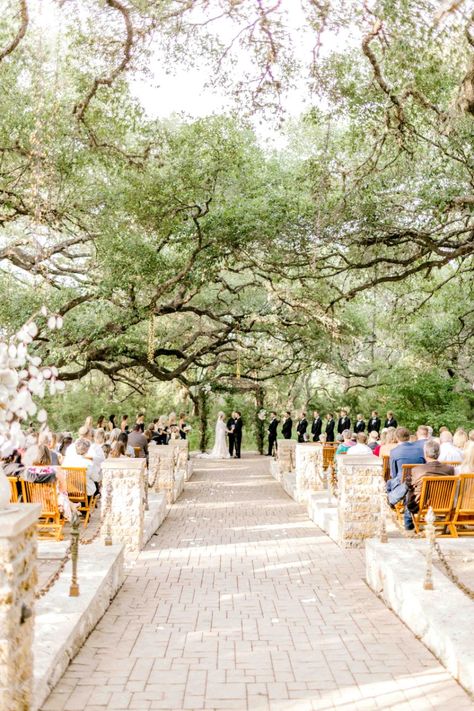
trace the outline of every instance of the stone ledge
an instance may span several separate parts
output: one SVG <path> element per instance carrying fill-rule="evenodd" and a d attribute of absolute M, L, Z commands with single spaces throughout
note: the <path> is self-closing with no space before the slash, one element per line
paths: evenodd
<path fill-rule="evenodd" d="M 419 541 L 390 541 L 387 545 L 372 539 L 366 542 L 366 578 L 369 585 L 400 618 L 423 642 L 468 692 L 474 693 L 474 649 L 472 643 L 472 621 L 474 617 L 474 603 L 463 593 L 442 573 L 435 569 L 433 573 L 434 591 L 424 590 L 425 558 L 421 551 Z M 461 546 L 466 542 L 452 540 L 448 543 Z"/>
<path fill-rule="evenodd" d="M 13 538 L 20 534 L 27 528 L 37 521 L 41 510 L 41 504 L 10 504 L 5 508 L 0 510 L 0 538 Z"/>
<path fill-rule="evenodd" d="M 184 487 L 185 478 L 183 472 L 178 472 L 175 476 L 173 492 L 173 504 L 177 500 L 183 491 Z"/>
<path fill-rule="evenodd" d="M 309 495 L 307 505 L 309 518 L 333 540 L 339 544 L 339 529 L 337 503 L 328 503 L 328 493 L 326 491 L 314 493 Z"/>
<path fill-rule="evenodd" d="M 296 479 L 296 475 L 293 473 L 284 474 L 281 480 L 281 483 L 285 492 L 292 498 L 296 501 L 297 500 Z"/>
<path fill-rule="evenodd" d="M 148 503 L 149 509 L 145 511 L 144 524 L 143 547 L 149 541 L 156 531 L 162 524 L 168 514 L 168 510 L 166 496 L 165 492 L 158 493 L 154 493 L 150 491 L 148 495 Z"/>
<path fill-rule="evenodd" d="M 71 578 L 71 562 L 69 562 L 58 580 L 47 594 L 36 603 L 35 620 L 35 635 L 33 648 L 34 660 L 34 686 L 32 711 L 39 709 L 87 638 L 104 614 L 123 583 L 124 577 L 124 562 L 123 547 L 118 545 L 107 547 L 98 542 L 85 547 L 81 546 L 79 553 L 78 576 L 80 591 L 80 597 L 69 597 L 69 586 Z"/>

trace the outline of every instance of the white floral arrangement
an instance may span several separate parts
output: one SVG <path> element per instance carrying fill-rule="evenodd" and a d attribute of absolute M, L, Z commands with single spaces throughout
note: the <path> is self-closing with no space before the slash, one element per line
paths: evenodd
<path fill-rule="evenodd" d="M 12 337 L 0 340 L 0 458 L 8 457 L 15 450 L 25 446 L 26 437 L 22 429 L 22 423 L 35 416 L 42 428 L 46 428 L 47 412 L 43 409 L 38 409 L 32 397 L 43 398 L 47 388 L 51 395 L 64 390 L 65 384 L 58 379 L 59 374 L 56 367 L 41 366 L 41 358 L 28 354 L 28 348 L 38 333 L 38 327 L 34 320 L 30 320 Z M 49 315 L 44 306 L 40 313 L 47 318 L 47 327 L 52 330 L 62 328 L 62 316 Z"/>
<path fill-rule="evenodd" d="M 183 431 L 186 432 L 190 432 L 192 431 L 192 427 L 189 425 L 187 425 L 183 427 Z"/>
<path fill-rule="evenodd" d="M 259 420 L 263 421 L 265 420 L 267 416 L 267 412 L 265 409 L 261 409 L 258 413 L 257 416 Z"/>

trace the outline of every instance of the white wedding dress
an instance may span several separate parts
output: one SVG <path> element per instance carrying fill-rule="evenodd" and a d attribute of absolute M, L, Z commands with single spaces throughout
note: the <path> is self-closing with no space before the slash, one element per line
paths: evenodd
<path fill-rule="evenodd" d="M 215 428 L 215 441 L 214 446 L 210 453 L 197 455 L 202 458 L 221 459 L 230 458 L 226 438 L 227 429 L 226 424 L 222 419 L 218 419 Z"/>

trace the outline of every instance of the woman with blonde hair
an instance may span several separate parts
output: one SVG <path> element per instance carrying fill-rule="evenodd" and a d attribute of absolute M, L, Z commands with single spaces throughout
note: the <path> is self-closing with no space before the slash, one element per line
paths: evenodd
<path fill-rule="evenodd" d="M 453 438 L 453 445 L 459 449 L 463 451 L 468 441 L 468 436 L 466 432 L 463 428 L 458 428 L 455 432 Z"/>
<path fill-rule="evenodd" d="M 396 438 L 396 429 L 391 427 L 387 429 L 385 435 L 385 439 L 384 443 L 380 446 L 379 450 L 374 450 L 374 454 L 378 454 L 379 457 L 388 456 L 393 448 L 398 445 Z"/>
<path fill-rule="evenodd" d="M 464 450 L 463 455 L 463 459 L 460 465 L 456 466 L 456 474 L 465 474 L 470 473 L 474 474 L 474 441 L 468 441 Z"/>

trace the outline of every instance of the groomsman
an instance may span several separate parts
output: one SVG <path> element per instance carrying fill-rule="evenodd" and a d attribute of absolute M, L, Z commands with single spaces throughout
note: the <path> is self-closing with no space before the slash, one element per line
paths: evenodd
<path fill-rule="evenodd" d="M 327 442 L 334 442 L 334 438 L 335 422 L 332 413 L 328 413 L 326 417 L 327 417 L 327 421 L 325 431 L 327 438 Z"/>
<path fill-rule="evenodd" d="M 394 413 L 392 411 L 388 411 L 387 414 L 387 418 L 385 421 L 384 427 L 386 428 L 390 427 L 397 428 L 397 421 L 394 417 Z"/>
<path fill-rule="evenodd" d="M 379 417 L 378 416 L 378 412 L 374 410 L 368 424 L 368 432 L 376 431 L 378 433 L 380 432 L 381 426 L 381 421 Z"/>
<path fill-rule="evenodd" d="M 292 424 L 291 413 L 288 411 L 286 411 L 283 416 L 282 430 L 282 434 L 284 439 L 291 439 L 292 435 Z"/>
<path fill-rule="evenodd" d="M 361 414 L 357 414 L 357 419 L 354 428 L 354 432 L 357 434 L 365 431 L 365 422 L 363 419 L 363 415 Z"/>
<path fill-rule="evenodd" d="M 306 441 L 305 437 L 308 425 L 305 412 L 302 412 L 299 420 L 297 426 L 298 442 L 301 443 Z"/>
<path fill-rule="evenodd" d="M 277 427 L 279 423 L 276 417 L 276 413 L 271 411 L 270 416 L 270 422 L 268 428 L 268 451 L 267 456 L 272 456 L 274 448 L 276 444 L 277 440 Z"/>
<path fill-rule="evenodd" d="M 341 434 L 345 430 L 350 430 L 351 424 L 350 418 L 347 416 L 347 412 L 345 409 L 341 409 L 340 416 L 338 420 L 337 429 L 338 434 Z"/>
<path fill-rule="evenodd" d="M 319 442 L 319 437 L 322 431 L 322 420 L 320 416 L 318 411 L 313 411 L 313 421 L 311 429 L 311 432 L 313 436 L 313 442 Z"/>
<path fill-rule="evenodd" d="M 227 427 L 228 440 L 229 450 L 230 457 L 232 457 L 234 453 L 235 439 L 234 428 L 235 430 L 235 423 L 234 412 L 232 412 L 231 415 L 227 421 L 226 427 Z"/>
<path fill-rule="evenodd" d="M 235 447 L 235 458 L 241 458 L 242 429 L 243 425 L 240 412 L 236 411 L 234 414 L 234 425 Z"/>

